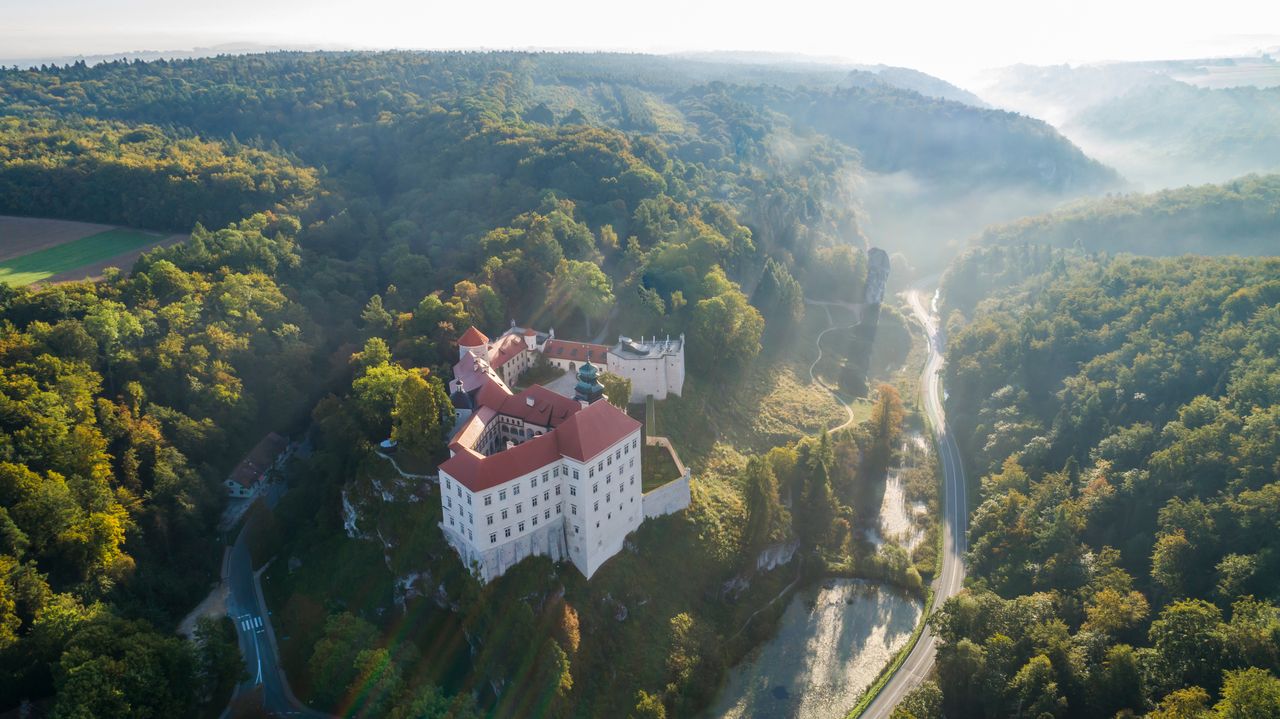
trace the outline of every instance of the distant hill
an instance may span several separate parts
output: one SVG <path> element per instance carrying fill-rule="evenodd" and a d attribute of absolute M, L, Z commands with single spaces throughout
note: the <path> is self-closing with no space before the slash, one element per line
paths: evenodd
<path fill-rule="evenodd" d="M 759 86 L 739 89 L 735 95 L 747 103 L 763 106 L 791 117 L 797 124 L 828 135 L 861 151 L 866 168 L 879 173 L 908 172 L 919 179 L 970 191 L 975 185 L 994 187 L 1020 186 L 1025 189 L 1069 193 L 1102 189 L 1120 182 L 1114 171 L 1087 156 L 1049 124 L 1015 113 L 979 108 L 956 102 L 925 97 L 914 92 L 882 84 L 827 92 L 791 91 Z"/>
<path fill-rule="evenodd" d="M 1063 248 L 1078 247 L 1091 252 L 1130 253 L 1156 256 L 1186 254 L 1223 255 L 1280 255 L 1280 174 L 1246 176 L 1227 183 L 1178 188 L 1147 194 L 1129 194 L 1077 202 L 1054 212 L 988 228 L 973 241 L 978 245 L 1050 245 Z"/>
<path fill-rule="evenodd" d="M 982 95 L 998 105 L 1047 120 L 1096 158 L 1118 169 L 1127 178 L 1148 189 L 1206 182 L 1221 182 L 1250 172 L 1280 172 L 1280 65 L 1267 56 L 1257 58 L 1131 63 L 1082 66 L 1011 66 L 991 74 Z"/>
<path fill-rule="evenodd" d="M 953 101 L 983 108 L 990 106 L 974 94 L 934 76 L 909 68 L 880 65 L 861 66 L 850 72 L 845 85 L 856 87 L 890 86 L 913 91 L 927 97 Z"/>

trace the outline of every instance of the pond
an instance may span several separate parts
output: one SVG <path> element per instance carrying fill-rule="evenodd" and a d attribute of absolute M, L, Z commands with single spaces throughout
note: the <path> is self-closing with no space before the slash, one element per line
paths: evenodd
<path fill-rule="evenodd" d="M 801 591 L 793 597 L 781 620 L 776 635 L 730 671 L 729 678 L 708 716 L 729 719 L 752 717 L 775 717 L 793 719 L 830 719 L 843 717 L 897 651 L 907 642 L 922 612 L 922 603 L 890 588 L 861 580 L 832 578 Z"/>

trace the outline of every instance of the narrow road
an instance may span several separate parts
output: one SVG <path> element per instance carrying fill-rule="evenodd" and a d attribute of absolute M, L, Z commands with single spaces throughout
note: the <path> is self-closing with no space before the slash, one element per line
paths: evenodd
<path fill-rule="evenodd" d="M 961 589 L 964 576 L 963 556 L 967 550 L 967 505 L 964 473 L 957 445 L 947 427 L 941 402 L 940 375 L 944 338 L 933 310 L 925 305 L 926 300 L 919 290 L 912 289 L 907 295 L 914 314 L 924 326 L 929 344 L 929 355 L 921 379 L 925 409 L 935 435 L 944 477 L 943 554 L 942 570 L 933 582 L 935 609 Z M 916 644 L 903 664 L 884 687 L 861 717 L 871 719 L 887 719 L 899 701 L 930 673 L 935 657 L 936 639 L 927 625 Z"/>
<path fill-rule="evenodd" d="M 328 717 L 305 706 L 292 694 L 279 659 L 273 628 L 253 568 L 251 555 L 246 541 L 248 522 L 231 549 L 224 579 L 229 588 L 227 613 L 235 624 L 242 656 L 246 664 L 248 679 L 237 686 L 233 698 L 261 687 L 264 711 L 275 716 Z M 278 499 L 278 493 L 267 500 Z"/>

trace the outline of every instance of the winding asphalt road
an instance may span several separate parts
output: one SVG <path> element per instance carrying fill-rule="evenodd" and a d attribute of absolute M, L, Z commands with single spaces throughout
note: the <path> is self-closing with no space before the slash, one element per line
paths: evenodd
<path fill-rule="evenodd" d="M 935 609 L 961 590 L 964 576 L 963 556 L 967 550 L 967 504 L 964 472 L 958 448 L 946 425 L 941 401 L 940 376 L 944 340 L 937 318 L 919 290 L 910 290 L 908 299 L 914 314 L 924 327 L 929 341 L 929 355 L 921 379 L 925 410 L 934 432 L 944 478 L 943 568 L 933 583 Z M 888 719 L 894 707 L 932 670 L 936 648 L 936 639 L 927 625 L 905 661 L 861 716 L 868 719 Z"/>

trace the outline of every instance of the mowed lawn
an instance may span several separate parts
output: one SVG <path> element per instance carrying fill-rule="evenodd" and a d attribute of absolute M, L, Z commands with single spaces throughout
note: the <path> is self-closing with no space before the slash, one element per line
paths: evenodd
<path fill-rule="evenodd" d="M 112 229 L 59 245 L 5 260 L 0 261 L 0 282 L 15 286 L 22 286 L 36 282 L 154 244 L 164 239 L 164 235 L 150 233 L 127 229 Z"/>

